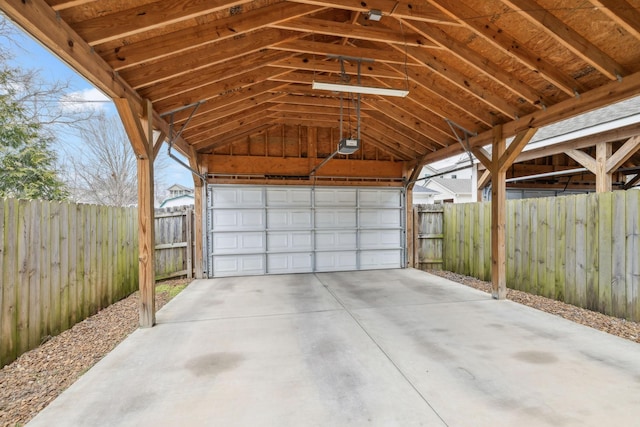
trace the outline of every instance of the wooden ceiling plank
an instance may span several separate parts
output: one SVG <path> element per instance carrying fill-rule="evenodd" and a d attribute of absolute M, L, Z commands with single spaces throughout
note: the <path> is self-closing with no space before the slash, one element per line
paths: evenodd
<path fill-rule="evenodd" d="M 274 122 L 272 117 L 264 116 L 262 118 L 248 125 L 243 129 L 238 129 L 219 134 L 213 133 L 192 144 L 195 150 L 199 152 L 203 152 L 223 146 L 231 141 L 251 135 L 273 126 Z"/>
<path fill-rule="evenodd" d="M 480 36 L 504 53 L 519 61 L 561 90 L 573 97 L 576 92 L 583 92 L 587 89 L 576 80 L 560 72 L 556 66 L 547 62 L 538 54 L 529 50 L 501 28 L 492 23 L 489 17 L 478 17 L 472 19 L 468 18 L 478 16 L 473 9 L 456 0 L 427 0 L 432 4 L 453 18 L 458 19 L 460 23 Z"/>
<path fill-rule="evenodd" d="M 587 63 L 595 68 L 610 79 L 614 80 L 629 73 L 622 66 L 584 37 L 570 28 L 558 18 L 548 11 L 540 7 L 540 5 L 533 0 L 500 0 L 505 4 L 523 16 L 535 25 L 544 30 L 546 33 L 568 49 L 575 55 L 581 58 Z"/>
<path fill-rule="evenodd" d="M 163 0 L 104 15 L 74 24 L 74 29 L 90 46 L 122 38 L 131 35 L 163 27 L 170 24 L 194 18 L 200 16 L 247 3 L 253 0 L 211 0 L 204 2 L 188 0 Z"/>
<path fill-rule="evenodd" d="M 158 85 L 155 85 L 140 89 L 139 92 L 143 97 L 148 98 L 156 102 L 164 101 L 175 97 L 179 97 L 186 92 L 218 82 L 230 79 L 240 75 L 258 70 L 274 61 L 290 55 L 286 52 L 267 50 L 253 52 L 239 58 L 235 58 L 229 61 L 215 64 L 209 67 L 204 68 L 192 78 L 185 79 L 183 75 L 167 80 Z"/>
<path fill-rule="evenodd" d="M 287 20 L 269 25 L 276 28 L 319 34 L 325 34 L 340 37 L 351 38 L 388 43 L 393 43 L 403 45 L 427 47 L 438 47 L 424 36 L 414 33 L 410 33 L 402 34 L 386 28 L 361 26 L 350 23 L 338 22 L 328 20 L 305 17 L 300 17 L 295 19 Z"/>
<path fill-rule="evenodd" d="M 192 119 L 193 122 L 208 121 L 208 117 L 215 117 L 219 114 L 226 115 L 226 111 L 231 111 L 239 106 L 246 108 L 254 104 L 261 103 L 263 95 L 280 96 L 283 94 L 277 92 L 283 89 L 287 85 L 280 82 L 264 81 L 242 88 L 239 90 L 227 93 L 210 100 L 202 104 Z M 176 113 L 176 121 L 183 121 L 188 117 L 188 113 Z"/>
<path fill-rule="evenodd" d="M 64 10 L 69 8 L 81 6 L 87 4 L 98 1 L 99 0 L 49 0 L 48 3 L 52 8 L 53 10 L 57 11 Z"/>
<path fill-rule="evenodd" d="M 378 111 L 373 111 L 370 113 L 373 120 L 367 120 L 367 123 L 373 127 L 384 133 L 394 137 L 397 141 L 406 146 L 413 151 L 426 152 L 434 151 L 434 147 L 439 147 L 439 144 L 432 140 L 422 135 L 387 118 Z"/>
<path fill-rule="evenodd" d="M 315 59 L 309 55 L 296 55 L 296 56 L 273 62 L 271 65 L 286 68 L 310 71 L 320 73 L 331 73 L 338 74 L 341 72 L 340 63 L 337 61 L 332 61 Z M 361 70 L 361 75 L 366 76 L 387 78 L 390 79 L 399 79 L 404 80 L 405 76 L 394 70 L 390 70 L 381 64 L 371 63 L 367 63 Z M 344 61 L 345 72 L 350 75 L 357 75 L 357 63 Z"/>
<path fill-rule="evenodd" d="M 478 85 L 470 78 L 458 72 L 454 69 L 437 60 L 437 57 L 421 49 L 408 47 L 406 50 L 408 55 L 427 66 L 432 71 L 496 111 L 502 113 L 507 117 L 513 119 L 521 114 L 516 107 L 513 107 L 501 98 L 493 94 L 485 88 Z M 410 67 L 414 75 L 424 75 L 424 70 L 413 67 Z"/>
<path fill-rule="evenodd" d="M 275 49 L 279 49 L 294 52 L 328 56 L 347 56 L 356 58 L 360 58 L 382 62 L 387 62 L 399 64 L 405 64 L 406 60 L 405 55 L 393 50 L 381 50 L 369 49 L 352 46 L 342 46 L 342 45 L 305 40 L 297 40 L 293 41 L 288 41 L 277 43 L 272 46 Z"/>
<path fill-rule="evenodd" d="M 423 2 L 414 2 L 403 0 L 399 1 L 391 0 L 370 0 L 366 2 L 359 0 L 289 0 L 293 2 L 356 11 L 366 13 L 373 9 L 380 10 L 384 16 L 404 18 L 409 18 L 425 22 L 449 25 L 458 25 L 456 21 L 451 19 L 432 6 Z"/>
<path fill-rule="evenodd" d="M 263 67 L 259 69 L 251 71 L 219 81 L 209 85 L 196 88 L 183 93 L 176 97 L 168 98 L 155 104 L 156 109 L 160 112 L 172 111 L 182 106 L 191 104 L 199 101 L 213 99 L 224 94 L 236 91 L 242 88 L 247 87 L 280 74 L 289 72 L 290 70 L 273 67 Z"/>
<path fill-rule="evenodd" d="M 187 140 L 197 140 L 202 138 L 202 135 L 209 136 L 213 128 L 216 134 L 224 133 L 235 130 L 239 130 L 264 117 L 268 114 L 265 104 L 249 108 L 239 113 L 226 117 L 218 123 L 216 124 L 215 128 L 209 125 L 189 126 L 182 132 Z"/>
<path fill-rule="evenodd" d="M 422 137 L 435 142 L 439 145 L 443 145 L 442 140 L 447 136 L 440 133 L 438 133 L 439 129 L 435 129 L 418 117 L 411 114 L 405 109 L 400 107 L 392 101 L 388 100 L 380 100 L 375 103 L 364 102 L 364 103 L 377 110 L 379 114 L 368 113 L 373 117 L 386 122 L 392 121 L 399 124 Z"/>
<path fill-rule="evenodd" d="M 254 32 L 247 34 L 238 39 L 229 39 L 188 52 L 169 57 L 124 70 L 119 73 L 133 88 L 140 89 L 180 76 L 184 76 L 195 71 L 234 59 L 264 49 L 269 48 L 272 44 L 296 37 L 300 34 L 276 29 L 261 29 Z"/>
<path fill-rule="evenodd" d="M 488 60 L 469 48 L 459 43 L 446 34 L 443 30 L 429 26 L 419 22 L 405 21 L 405 26 L 411 28 L 428 37 L 452 55 L 465 62 L 479 73 L 504 87 L 538 108 L 542 108 L 541 103 L 550 104 L 550 100 L 546 99 L 538 92 L 519 80 L 514 76 L 506 72 L 496 64 Z"/>
<path fill-rule="evenodd" d="M 625 0 L 590 0 L 591 3 L 600 9 L 600 11 L 606 15 L 618 25 L 624 29 L 635 38 L 640 40 L 640 11 Z"/>
<path fill-rule="evenodd" d="M 417 155 L 415 151 L 407 149 L 400 144 L 392 137 L 384 133 L 369 125 L 363 125 L 361 131 L 363 136 L 363 140 L 394 156 L 404 160 L 408 160 L 413 158 Z"/>
<path fill-rule="evenodd" d="M 102 55 L 116 70 L 120 70 L 143 63 L 174 55 L 227 39 L 236 39 L 241 35 L 264 27 L 271 23 L 296 17 L 321 10 L 317 6 L 280 2 L 266 7 L 255 9 L 225 18 L 202 24 L 137 42 L 128 43 Z"/>

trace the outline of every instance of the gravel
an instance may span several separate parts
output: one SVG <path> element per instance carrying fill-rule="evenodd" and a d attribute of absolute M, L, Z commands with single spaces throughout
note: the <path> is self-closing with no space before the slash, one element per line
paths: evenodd
<path fill-rule="evenodd" d="M 0 426 L 15 427 L 26 423 L 118 344 L 138 327 L 138 292 L 110 306 L 48 341 L 38 348 L 24 354 L 0 371 Z M 626 321 L 543 297 L 509 289 L 507 293 L 508 299 L 626 339 L 640 343 L 640 323 Z M 431 270 L 427 272 L 490 293 L 491 284 L 477 279 L 445 271 Z M 171 299 L 180 287 L 188 283 L 186 279 L 163 282 L 156 295 L 156 305 L 158 309 Z"/>
<path fill-rule="evenodd" d="M 13 427 L 24 425 L 98 361 L 102 358 L 138 327 L 138 291 L 130 296 L 113 304 L 49 340 L 39 347 L 22 355 L 15 361 L 0 370 L 0 426 Z M 165 304 L 182 288 L 190 281 L 184 280 L 173 280 L 160 283 L 156 293 L 156 309 L 161 308 Z"/>

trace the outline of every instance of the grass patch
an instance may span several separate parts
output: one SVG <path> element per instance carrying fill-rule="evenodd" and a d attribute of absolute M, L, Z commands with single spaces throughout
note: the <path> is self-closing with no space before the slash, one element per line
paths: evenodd
<path fill-rule="evenodd" d="M 159 293 L 166 293 L 171 298 L 173 298 L 181 292 L 188 285 L 184 284 L 160 284 L 156 286 L 156 292 Z"/>

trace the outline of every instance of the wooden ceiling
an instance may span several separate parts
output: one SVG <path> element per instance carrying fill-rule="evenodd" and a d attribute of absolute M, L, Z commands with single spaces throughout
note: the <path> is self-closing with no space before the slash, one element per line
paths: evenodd
<path fill-rule="evenodd" d="M 475 146 L 491 142 L 493 126 L 501 124 L 507 138 L 526 128 L 545 125 L 638 94 L 640 85 L 640 0 L 425 0 L 419 2 L 387 0 L 252 0 L 1 0 L 0 6 L 5 13 L 113 98 L 127 98 L 138 112 L 144 110 L 145 100 L 152 102 L 155 127 L 166 133 L 171 122 L 179 130 L 194 110 L 184 107 L 201 102 L 182 134 L 177 147 L 186 154 L 213 153 L 275 128 L 300 126 L 338 129 L 340 113 L 339 94 L 311 89 L 312 81 L 341 82 L 341 65 L 336 56 L 364 58 L 361 71 L 363 85 L 410 90 L 406 98 L 362 95 L 362 141 L 390 159 L 416 166 L 463 152 L 447 120 L 475 134 L 470 143 Z M 357 77 L 357 61 L 347 59 L 342 63 L 353 84 Z M 379 22 L 368 18 L 373 8 L 383 13 Z M 348 102 L 344 105 L 352 122 L 355 115 Z"/>

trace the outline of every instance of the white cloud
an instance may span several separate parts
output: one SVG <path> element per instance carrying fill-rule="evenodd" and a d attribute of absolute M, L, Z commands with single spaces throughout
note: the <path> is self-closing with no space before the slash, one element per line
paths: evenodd
<path fill-rule="evenodd" d="M 62 97 L 60 101 L 63 109 L 69 111 L 76 112 L 88 110 L 103 111 L 110 104 L 111 100 L 100 91 L 94 88 L 73 92 L 72 92 Z"/>

